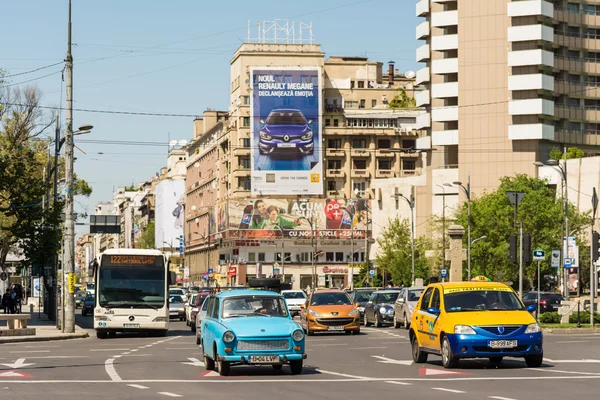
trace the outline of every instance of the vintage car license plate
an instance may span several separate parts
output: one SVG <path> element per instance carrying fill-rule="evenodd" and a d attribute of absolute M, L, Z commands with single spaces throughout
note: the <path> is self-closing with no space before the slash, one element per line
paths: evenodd
<path fill-rule="evenodd" d="M 248 358 L 248 362 L 253 364 L 258 363 L 262 364 L 273 363 L 279 363 L 280 359 L 279 356 L 273 355 L 266 355 L 264 356 L 261 355 L 257 356 L 249 356 Z"/>
<path fill-rule="evenodd" d="M 279 143 L 276 145 L 280 148 L 295 148 L 296 146 L 296 144 L 294 143 Z"/>
<path fill-rule="evenodd" d="M 330 331 L 342 331 L 344 330 L 344 326 L 329 326 L 328 329 Z"/>
<path fill-rule="evenodd" d="M 140 325 L 138 324 L 123 324 L 124 328 L 140 328 Z"/>
<path fill-rule="evenodd" d="M 492 348 L 512 348 L 517 347 L 517 340 L 491 340 L 493 341 L 489 341 L 489 347 Z"/>

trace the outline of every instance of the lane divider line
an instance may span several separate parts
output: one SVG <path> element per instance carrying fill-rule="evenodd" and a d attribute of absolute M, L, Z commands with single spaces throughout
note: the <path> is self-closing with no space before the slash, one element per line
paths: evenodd
<path fill-rule="evenodd" d="M 105 364 L 105 368 L 106 372 L 112 381 L 122 381 L 121 377 L 118 374 L 115 369 L 114 364 L 114 358 L 110 358 L 106 360 Z"/>
<path fill-rule="evenodd" d="M 453 393 L 457 393 L 461 394 L 466 392 L 464 391 L 452 389 L 442 388 L 434 388 L 436 387 L 432 388 L 431 389 L 435 390 L 448 392 Z"/>
<path fill-rule="evenodd" d="M 158 392 L 158 394 L 164 395 L 170 397 L 179 398 L 177 397 L 182 397 L 181 395 L 169 392 Z"/>
<path fill-rule="evenodd" d="M 407 382 L 393 381 L 385 381 L 385 383 L 401 385 L 412 385 L 412 384 Z"/>
<path fill-rule="evenodd" d="M 139 389 L 149 389 L 149 387 L 137 384 L 128 384 L 127 386 Z"/>

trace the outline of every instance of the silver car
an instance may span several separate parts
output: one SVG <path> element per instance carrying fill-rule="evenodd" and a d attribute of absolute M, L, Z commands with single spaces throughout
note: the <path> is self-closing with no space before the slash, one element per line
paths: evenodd
<path fill-rule="evenodd" d="M 179 295 L 169 295 L 169 315 L 170 319 L 178 318 L 182 321 L 184 321 L 186 316 L 185 309 L 185 303 L 183 297 Z"/>
<path fill-rule="evenodd" d="M 393 324 L 394 328 L 404 327 L 405 329 L 409 329 L 410 323 L 414 309 L 418 301 L 425 289 L 425 287 L 410 287 L 408 288 L 403 288 L 400 294 L 394 304 L 394 317 Z"/>
<path fill-rule="evenodd" d="M 209 301 L 207 300 L 211 297 L 210 296 L 206 296 L 202 301 L 203 301 L 201 305 L 199 307 L 198 313 L 196 317 L 196 344 L 200 346 L 201 340 L 201 329 L 202 325 L 201 325 L 203 320 L 206 316 L 208 308 Z"/>

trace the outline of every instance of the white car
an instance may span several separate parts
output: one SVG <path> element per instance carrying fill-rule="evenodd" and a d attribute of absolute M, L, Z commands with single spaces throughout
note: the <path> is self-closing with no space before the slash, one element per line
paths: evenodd
<path fill-rule="evenodd" d="M 184 290 L 180 288 L 170 288 L 169 291 L 169 297 L 174 296 L 181 296 L 184 302 L 188 301 L 187 300 L 187 296 Z"/>
<path fill-rule="evenodd" d="M 306 302 L 307 296 L 304 291 L 300 290 L 282 290 L 281 293 L 285 300 L 292 318 L 297 315 L 300 315 L 301 305 Z"/>
<path fill-rule="evenodd" d="M 185 306 L 186 312 L 186 324 L 191 327 L 191 313 L 195 303 L 198 293 L 191 293 L 189 301 L 187 301 Z"/>
<path fill-rule="evenodd" d="M 211 297 L 210 296 L 206 296 L 203 301 L 203 303 L 199 306 L 199 310 L 197 315 L 196 318 L 196 344 L 200 346 L 201 340 L 201 332 L 202 322 L 203 320 L 206 316 L 208 308 L 209 301 L 207 300 Z"/>

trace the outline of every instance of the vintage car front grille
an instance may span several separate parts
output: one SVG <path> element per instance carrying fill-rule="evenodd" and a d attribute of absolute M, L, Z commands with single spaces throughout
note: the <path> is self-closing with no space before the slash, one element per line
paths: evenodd
<path fill-rule="evenodd" d="M 329 326 L 343 326 L 352 323 L 354 320 L 354 318 L 318 318 L 317 321 L 319 324 Z"/>
<path fill-rule="evenodd" d="M 237 349 L 243 351 L 249 351 L 272 350 L 287 350 L 289 347 L 289 340 L 251 340 L 253 341 L 245 340 L 240 340 L 237 344 Z"/>

